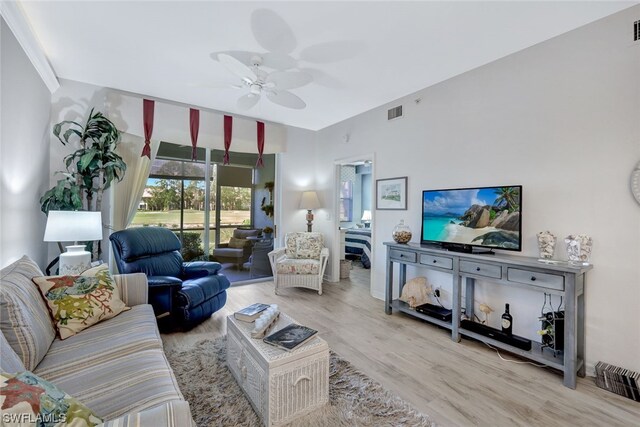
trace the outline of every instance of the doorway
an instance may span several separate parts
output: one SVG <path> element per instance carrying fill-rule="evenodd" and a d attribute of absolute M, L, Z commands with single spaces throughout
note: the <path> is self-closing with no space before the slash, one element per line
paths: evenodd
<path fill-rule="evenodd" d="M 335 240 L 337 244 L 336 253 L 341 254 L 336 258 L 334 267 L 339 274 L 339 280 L 348 280 L 357 285 L 371 287 L 371 268 L 373 244 L 373 208 L 374 204 L 373 167 L 373 154 L 355 158 L 345 159 L 336 162 L 336 221 L 338 225 Z"/>

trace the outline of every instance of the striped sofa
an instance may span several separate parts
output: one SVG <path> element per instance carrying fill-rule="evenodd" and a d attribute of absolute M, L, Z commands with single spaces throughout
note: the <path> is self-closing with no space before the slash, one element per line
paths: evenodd
<path fill-rule="evenodd" d="M 114 276 L 122 298 L 131 309 L 64 340 L 55 337 L 55 331 L 48 318 L 49 314 L 43 300 L 31 279 L 43 275 L 38 266 L 26 256 L 1 270 L 0 278 L 0 366 L 3 372 L 29 371 L 51 382 L 86 405 L 105 421 L 104 426 L 194 426 L 188 402 L 184 401 L 172 370 L 165 356 L 152 307 L 147 304 L 147 277 L 142 273 Z"/>

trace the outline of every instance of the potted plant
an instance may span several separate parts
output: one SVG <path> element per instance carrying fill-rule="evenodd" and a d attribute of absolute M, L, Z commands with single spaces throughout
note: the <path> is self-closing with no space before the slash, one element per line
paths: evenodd
<path fill-rule="evenodd" d="M 104 190 L 108 189 L 114 180 L 121 181 L 126 170 L 126 165 L 122 157 L 115 152 L 120 140 L 120 134 L 114 123 L 101 113 L 92 109 L 84 126 L 75 121 L 63 121 L 54 125 L 53 133 L 64 146 L 77 139 L 79 148 L 64 158 L 66 171 L 59 171 L 64 177 L 58 181 L 54 187 L 44 193 L 40 201 L 42 211 L 46 214 L 51 210 L 76 210 L 101 211 Z M 98 259 L 98 245 L 92 245 L 93 259 Z"/>
<path fill-rule="evenodd" d="M 268 239 L 271 239 L 274 231 L 272 227 L 266 226 L 268 227 L 264 227 L 262 231 L 263 231 L 263 236 Z"/>

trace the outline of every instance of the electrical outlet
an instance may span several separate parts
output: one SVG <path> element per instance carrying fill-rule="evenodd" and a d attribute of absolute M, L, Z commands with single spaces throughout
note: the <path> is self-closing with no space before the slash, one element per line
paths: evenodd
<path fill-rule="evenodd" d="M 437 296 L 439 299 L 440 295 L 440 289 L 438 288 L 434 290 L 434 294 L 436 298 Z"/>

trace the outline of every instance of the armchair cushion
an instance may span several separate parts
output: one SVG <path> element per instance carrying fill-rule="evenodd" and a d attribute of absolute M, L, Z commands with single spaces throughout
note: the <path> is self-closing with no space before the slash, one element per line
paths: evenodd
<path fill-rule="evenodd" d="M 276 263 L 277 274 L 294 274 L 315 275 L 319 274 L 321 264 L 319 260 L 311 259 L 296 259 L 286 258 Z"/>
<path fill-rule="evenodd" d="M 177 277 L 169 276 L 148 276 L 148 283 L 149 287 L 163 286 L 170 285 L 182 285 L 183 281 Z"/>
<path fill-rule="evenodd" d="M 245 239 L 241 239 L 233 237 L 231 237 L 227 247 L 232 248 L 241 249 L 250 244 L 249 240 Z"/>
<path fill-rule="evenodd" d="M 322 233 L 304 232 L 286 233 L 286 255 L 288 258 L 301 259 L 319 259 L 324 245 Z"/>
<path fill-rule="evenodd" d="M 183 272 L 184 278 L 189 279 L 206 276 L 215 275 L 219 272 L 222 267 L 220 263 L 214 262 L 195 261 L 193 262 L 189 262 L 183 263 Z"/>
<path fill-rule="evenodd" d="M 244 251 L 239 249 L 233 248 L 224 248 L 223 247 L 215 249 L 213 253 L 215 257 L 220 258 L 234 258 L 242 259 L 244 256 Z"/>
<path fill-rule="evenodd" d="M 149 276 L 172 276 L 179 277 L 182 272 L 183 259 L 180 253 L 180 242 L 176 234 L 167 229 L 156 227 L 131 228 L 120 232 L 113 233 L 110 237 L 113 246 L 119 272 L 122 274 L 138 272 L 142 272 Z"/>
<path fill-rule="evenodd" d="M 184 297 L 188 302 L 189 306 L 196 306 L 211 298 L 229 287 L 229 283 L 224 276 L 215 276 L 211 277 L 205 277 L 184 281 L 181 291 L 178 294 L 178 298 Z"/>

